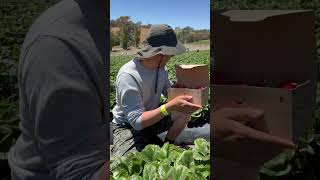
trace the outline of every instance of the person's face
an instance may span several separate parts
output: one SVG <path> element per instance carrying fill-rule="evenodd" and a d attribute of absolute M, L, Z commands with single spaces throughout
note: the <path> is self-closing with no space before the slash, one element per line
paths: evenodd
<path fill-rule="evenodd" d="M 160 68 L 166 67 L 165 66 L 169 60 L 170 60 L 172 56 L 168 55 L 159 55 L 158 59 L 158 63 L 160 63 Z M 161 58 L 162 56 L 162 60 Z M 161 64 L 160 62 L 161 60 Z"/>

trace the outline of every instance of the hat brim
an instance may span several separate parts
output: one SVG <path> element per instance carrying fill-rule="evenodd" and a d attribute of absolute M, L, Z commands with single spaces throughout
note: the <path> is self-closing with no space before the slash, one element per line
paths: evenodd
<path fill-rule="evenodd" d="M 183 53 L 186 52 L 186 49 L 180 41 L 177 41 L 177 45 L 175 47 L 167 46 L 153 47 L 147 44 L 145 44 L 143 48 L 134 55 L 136 57 L 142 59 L 149 58 L 154 56 L 158 54 L 169 55 L 178 55 Z"/>

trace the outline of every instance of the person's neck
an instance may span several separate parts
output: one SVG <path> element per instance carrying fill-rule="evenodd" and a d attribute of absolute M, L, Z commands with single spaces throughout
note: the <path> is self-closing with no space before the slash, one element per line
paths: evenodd
<path fill-rule="evenodd" d="M 139 59 L 139 60 L 143 66 L 147 69 L 152 70 L 154 70 L 158 68 L 158 65 L 151 59 L 145 59 L 143 60 Z"/>

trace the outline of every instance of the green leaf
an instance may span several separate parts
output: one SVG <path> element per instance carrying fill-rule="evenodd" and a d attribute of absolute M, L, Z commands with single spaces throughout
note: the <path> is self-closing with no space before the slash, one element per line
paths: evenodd
<path fill-rule="evenodd" d="M 200 109 L 191 114 L 191 117 L 196 118 L 198 118 L 202 116 L 202 112 L 201 114 L 202 110 L 203 109 Z"/>
<path fill-rule="evenodd" d="M 195 148 L 193 150 L 193 155 L 194 159 L 198 160 L 202 160 L 206 161 L 210 159 L 210 145 L 206 140 L 202 138 L 199 138 L 194 141 L 195 145 Z"/>
<path fill-rule="evenodd" d="M 161 149 L 157 152 L 157 159 L 161 161 L 168 158 L 169 150 L 169 143 L 165 143 Z"/>
<path fill-rule="evenodd" d="M 193 152 L 191 150 L 187 150 L 185 151 L 178 157 L 176 161 L 176 165 L 183 165 L 189 168 L 193 161 Z"/>
<path fill-rule="evenodd" d="M 127 176 L 122 176 L 116 179 L 117 180 L 127 180 Z"/>
<path fill-rule="evenodd" d="M 127 171 L 124 169 L 120 168 L 118 169 L 113 172 L 113 176 L 115 179 L 119 179 L 121 177 L 128 177 L 129 175 L 128 171 Z"/>
<path fill-rule="evenodd" d="M 200 173 L 190 172 L 188 174 L 188 180 L 207 180 L 206 176 L 205 178 L 204 175 Z"/>
<path fill-rule="evenodd" d="M 177 151 L 170 151 L 168 159 L 170 162 L 175 162 L 177 158 L 178 160 L 178 156 L 179 157 L 181 153 Z"/>
<path fill-rule="evenodd" d="M 124 162 L 120 162 L 118 165 L 117 169 L 118 167 L 118 169 L 122 169 L 128 172 L 129 174 L 129 168 L 128 164 Z"/>
<path fill-rule="evenodd" d="M 280 177 L 286 175 L 288 175 L 292 169 L 292 165 L 289 163 L 293 156 L 294 156 L 294 152 L 293 150 L 289 150 L 283 153 L 282 153 L 276 157 L 272 160 L 268 162 L 261 168 L 260 173 L 265 175 L 270 176 Z"/>
<path fill-rule="evenodd" d="M 157 156 L 158 152 L 160 149 L 160 147 L 156 145 L 148 145 L 142 150 L 141 155 L 141 157 L 144 161 L 149 162 L 155 161 L 158 157 Z"/>
<path fill-rule="evenodd" d="M 182 165 L 177 165 L 170 169 L 169 173 L 169 177 L 173 180 L 185 180 L 187 177 L 189 172 L 187 167 L 186 167 Z"/>
<path fill-rule="evenodd" d="M 203 175 L 201 176 L 208 177 L 210 174 L 210 165 L 208 164 L 204 165 L 203 164 L 195 166 L 191 169 L 196 173 L 199 173 Z"/>
<path fill-rule="evenodd" d="M 167 179 L 168 177 L 169 169 L 170 171 L 171 167 L 169 163 L 162 163 L 159 165 L 158 172 L 160 179 Z"/>
<path fill-rule="evenodd" d="M 310 155 L 314 155 L 315 153 L 314 148 L 313 150 L 312 146 L 308 145 L 305 145 L 307 146 L 299 151 L 302 152 L 306 152 L 310 154 Z"/>
<path fill-rule="evenodd" d="M 133 175 L 135 174 L 139 175 L 142 172 L 143 168 L 142 166 L 143 162 L 141 158 L 140 157 L 140 153 L 138 152 L 134 153 L 132 153 L 127 156 L 124 162 L 125 163 L 127 164 L 129 172 L 129 175 Z"/>
<path fill-rule="evenodd" d="M 153 180 L 157 179 L 157 170 L 156 166 L 155 166 L 151 164 L 146 164 L 143 171 L 143 179 L 146 180 Z"/>
<path fill-rule="evenodd" d="M 131 168 L 130 171 L 131 176 L 133 174 L 137 174 L 138 175 L 142 172 L 143 168 L 140 163 L 133 163 Z"/>
<path fill-rule="evenodd" d="M 130 180 L 145 180 L 141 177 L 142 176 L 134 175 L 130 177 Z"/>

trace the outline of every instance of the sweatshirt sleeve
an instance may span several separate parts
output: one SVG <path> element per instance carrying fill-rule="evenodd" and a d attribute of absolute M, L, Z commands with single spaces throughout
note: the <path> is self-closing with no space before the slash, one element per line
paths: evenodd
<path fill-rule="evenodd" d="M 98 174 L 100 169 L 107 160 L 107 154 L 106 139 L 107 129 L 101 113 L 101 98 L 98 93 L 97 87 L 92 81 L 93 74 L 88 69 L 84 60 L 75 49 L 66 44 L 62 41 L 53 37 L 49 37 L 45 36 L 38 39 L 31 47 L 26 55 L 21 65 L 21 87 L 26 97 L 29 108 L 30 118 L 34 124 L 34 135 L 36 140 L 39 153 L 51 175 L 58 179 L 68 180 L 71 179 L 98 179 Z"/>
<path fill-rule="evenodd" d="M 130 74 L 126 73 L 123 73 L 119 74 L 116 81 L 117 101 L 122 109 L 128 121 L 133 128 L 137 130 L 141 130 L 142 129 L 141 122 L 141 116 L 145 109 L 143 104 L 142 93 L 136 81 Z"/>

